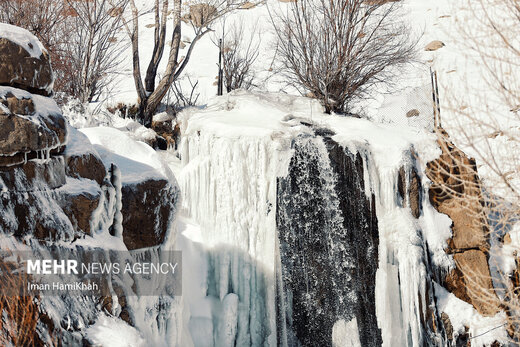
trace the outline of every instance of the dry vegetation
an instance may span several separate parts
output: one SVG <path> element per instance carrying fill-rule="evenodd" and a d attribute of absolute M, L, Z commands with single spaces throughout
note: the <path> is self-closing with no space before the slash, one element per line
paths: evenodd
<path fill-rule="evenodd" d="M 400 2 L 353 0 L 304 0 L 290 3 L 288 11 L 281 15 L 271 16 L 278 35 L 278 47 L 282 68 L 290 84 L 295 87 L 303 94 L 311 95 L 322 101 L 327 112 L 348 113 L 351 109 L 351 103 L 357 99 L 369 98 L 375 86 L 389 86 L 398 70 L 414 58 L 415 42 L 410 39 L 411 31 L 400 19 L 399 14 Z"/>
<path fill-rule="evenodd" d="M 27 295 L 24 289 L 27 281 L 27 274 L 23 273 L 18 274 L 12 270 L 17 268 L 11 263 L 0 260 L 0 279 L 2 286 L 0 297 L 0 344 L 4 346 L 34 346 L 41 343 L 36 330 L 39 317 L 39 309 L 34 296 Z"/>

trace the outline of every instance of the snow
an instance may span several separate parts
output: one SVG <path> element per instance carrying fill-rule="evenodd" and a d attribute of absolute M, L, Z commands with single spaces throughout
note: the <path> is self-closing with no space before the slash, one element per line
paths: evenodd
<path fill-rule="evenodd" d="M 87 337 L 92 344 L 107 347 L 136 347 L 148 345 L 137 329 L 129 325 L 121 319 L 103 314 L 101 314 L 97 319 L 95 324 L 87 328 L 86 333 Z"/>
<path fill-rule="evenodd" d="M 123 183 L 127 184 L 138 183 L 148 179 L 152 179 L 159 180 L 164 179 L 175 180 L 172 172 L 164 163 L 156 152 L 150 146 L 143 142 L 135 141 L 122 131 L 108 127 L 80 128 L 81 132 L 86 135 L 100 156 L 107 169 L 110 169 L 111 164 L 115 164 L 121 172 L 121 178 Z"/>
<path fill-rule="evenodd" d="M 92 154 L 96 156 L 99 156 L 87 136 L 73 127 L 67 122 L 67 128 L 68 138 L 67 145 L 65 151 L 65 156 L 83 156 L 87 154 Z"/>
<path fill-rule="evenodd" d="M 332 334 L 332 343 L 333 347 L 361 347 L 361 342 L 359 341 L 359 337 L 357 319 L 355 318 L 348 322 L 342 319 L 334 323 Z"/>
<path fill-rule="evenodd" d="M 0 96 L 4 97 L 9 93 L 13 94 L 17 99 L 32 99 L 35 109 L 35 116 L 23 116 L 26 117 L 31 117 L 36 118 L 36 116 L 43 116 L 61 114 L 61 110 L 60 109 L 52 98 L 46 97 L 39 95 L 30 93 L 24 90 L 12 87 L 6 86 L 0 86 Z"/>
<path fill-rule="evenodd" d="M 31 33 L 29 31 L 19 27 L 4 23 L 0 23 L 0 38 L 4 38 L 22 47 L 29 53 L 31 57 L 36 58 L 40 58 L 43 52 L 47 52 L 46 50 L 39 40 Z"/>
<path fill-rule="evenodd" d="M 482 346 L 488 346 L 496 341 L 507 344 L 508 340 L 508 336 L 506 331 L 505 324 L 507 318 L 505 312 L 500 312 L 492 317 L 484 317 L 477 313 L 473 306 L 456 298 L 454 294 L 450 293 L 440 285 L 435 284 L 435 290 L 437 298 L 437 305 L 440 312 L 444 312 L 448 315 L 453 328 L 454 335 L 463 334 L 466 327 L 468 327 L 471 340 L 471 345 Z"/>

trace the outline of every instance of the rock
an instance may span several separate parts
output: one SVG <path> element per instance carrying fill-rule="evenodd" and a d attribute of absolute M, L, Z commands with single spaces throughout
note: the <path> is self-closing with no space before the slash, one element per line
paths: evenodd
<path fill-rule="evenodd" d="M 429 43 L 429 44 L 425 46 L 425 51 L 435 51 L 445 46 L 445 45 L 443 42 L 436 40 Z"/>
<path fill-rule="evenodd" d="M 489 269 L 487 257 L 485 253 L 479 250 L 467 250 L 467 251 L 455 254 L 454 259 L 458 267 L 462 273 L 465 285 L 467 297 L 469 297 L 469 301 L 476 309 L 479 313 L 485 316 L 493 316 L 500 311 L 499 302 L 494 289 Z"/>
<path fill-rule="evenodd" d="M 416 218 L 420 217 L 422 206 L 422 199 L 421 195 L 422 187 L 420 178 L 415 168 L 413 168 L 411 172 L 411 176 L 410 178 L 408 194 L 410 207 L 412 215 Z"/>
<path fill-rule="evenodd" d="M 444 312 L 442 312 L 441 317 L 442 322 L 445 329 L 446 335 L 449 341 L 453 340 L 453 327 L 450 320 L 448 315 Z"/>
<path fill-rule="evenodd" d="M 256 4 L 248 1 L 246 1 L 246 2 L 240 5 L 239 9 L 250 9 L 256 7 Z"/>
<path fill-rule="evenodd" d="M 88 235 L 93 235 L 90 222 L 95 211 L 98 207 L 101 199 L 102 192 L 100 188 L 99 190 L 87 190 L 78 192 L 65 190 L 60 190 L 59 195 L 58 203 L 71 222 L 74 229 L 77 235 L 87 234 Z"/>
<path fill-rule="evenodd" d="M 474 159 L 470 158 L 450 141 L 448 135 L 443 129 L 438 128 L 443 136 L 438 142 L 442 152 L 439 158 L 427 164 L 426 175 L 432 182 L 429 191 L 429 198 L 432 205 L 438 212 L 447 214 L 452 221 L 452 239 L 448 241 L 447 253 L 453 253 L 456 266 L 445 279 L 446 288 L 460 299 L 473 305 L 479 313 L 485 316 L 492 316 L 499 311 L 498 301 L 493 285 L 487 260 L 487 252 L 489 248 L 489 243 L 487 237 L 486 216 L 482 201 L 481 184 Z"/>
<path fill-rule="evenodd" d="M 100 185 L 103 183 L 104 179 L 107 174 L 105 167 L 103 163 L 99 157 L 93 153 L 87 152 L 88 153 L 80 154 L 76 153 L 71 155 L 65 155 L 66 165 L 66 172 L 68 176 L 76 178 L 84 178 L 94 180 Z"/>
<path fill-rule="evenodd" d="M 65 145 L 66 141 L 67 132 L 65 120 L 55 102 L 51 99 L 36 95 L 17 89 L 9 87 L 0 87 L 0 103 L 4 106 L 3 111 L 0 115 L 0 156 L 5 156 L 0 161 L 5 164 L 11 162 L 19 163 L 21 158 L 20 153 L 24 154 L 30 152 L 57 150 Z M 13 156 L 18 155 L 16 160 L 7 160 L 5 157 Z M 46 155 L 50 153 L 43 153 Z"/>
<path fill-rule="evenodd" d="M 397 183 L 398 193 L 402 200 L 402 206 L 405 207 L 409 206 L 411 210 L 411 214 L 416 218 L 419 218 L 422 208 L 421 194 L 422 188 L 421 181 L 415 168 L 412 168 L 407 183 L 407 176 L 404 167 L 400 167 L 398 174 L 398 181 Z"/>
<path fill-rule="evenodd" d="M 406 117 L 410 118 L 411 117 L 416 117 L 420 115 L 420 113 L 417 109 L 413 109 L 411 110 L 406 113 Z"/>
<path fill-rule="evenodd" d="M 48 96 L 52 94 L 52 87 L 54 80 L 50 62 L 50 56 L 35 37 L 27 30 L 3 23 L 0 23 L 0 85 L 11 86 L 26 90 L 32 93 Z"/>
<path fill-rule="evenodd" d="M 0 220 L 0 228 L 5 234 L 20 237 L 31 235 L 37 240 L 46 241 L 62 240 L 63 241 L 72 241 L 74 237 L 74 230 L 70 221 L 57 203 L 54 191 L 40 191 L 26 192 L 22 193 L 9 191 L 0 193 L 0 209 L 2 217 Z"/>
<path fill-rule="evenodd" d="M 218 11 L 215 6 L 204 3 L 199 3 L 201 4 L 190 5 L 189 15 L 192 23 L 197 27 L 201 27 L 205 26 L 211 22 L 215 17 Z"/>
<path fill-rule="evenodd" d="M 174 218 L 175 210 L 174 203 L 177 198 L 177 190 L 166 180 L 149 179 L 135 184 L 123 184 L 121 191 L 122 195 L 123 235 L 123 241 L 129 250 L 155 246 L 160 245 L 164 240 L 171 223 Z"/>
<path fill-rule="evenodd" d="M 468 157 L 452 143 L 447 140 L 438 140 L 442 153 L 439 158 L 427 164 L 426 176 L 432 181 L 429 191 L 430 203 L 440 212 L 448 215 L 453 222 L 452 228 L 453 234 L 449 251 L 454 252 L 460 250 L 476 248 L 486 251 L 489 247 L 487 239 L 487 230 L 484 222 L 485 214 L 482 204 L 482 193 L 480 187 L 480 180 L 474 159 Z"/>
<path fill-rule="evenodd" d="M 65 166 L 63 156 L 56 156 L 44 161 L 40 160 L 29 160 L 26 164 L 21 166 L 8 168 L 0 170 L 0 190 L 6 190 L 20 192 L 28 192 L 36 190 L 51 189 L 59 188 L 64 185 L 66 181 L 65 174 Z"/>
<path fill-rule="evenodd" d="M 31 98 L 23 98 L 19 99 L 15 97 L 12 93 L 8 92 L 0 100 L 0 102 L 5 106 L 6 106 L 9 111 L 7 114 L 30 115 L 34 113 L 35 109 L 34 104 Z"/>

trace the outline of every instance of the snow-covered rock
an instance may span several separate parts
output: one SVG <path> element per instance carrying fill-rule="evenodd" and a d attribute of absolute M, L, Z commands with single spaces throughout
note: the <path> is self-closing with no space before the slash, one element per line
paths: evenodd
<path fill-rule="evenodd" d="M 49 96 L 52 92 L 54 78 L 50 62 L 50 58 L 47 51 L 35 36 L 25 29 L 4 23 L 0 23 L 0 85 L 7 85 L 27 90 L 33 93 Z"/>

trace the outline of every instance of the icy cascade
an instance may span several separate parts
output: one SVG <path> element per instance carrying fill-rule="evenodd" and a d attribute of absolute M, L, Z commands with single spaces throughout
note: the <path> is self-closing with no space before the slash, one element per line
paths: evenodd
<path fill-rule="evenodd" d="M 435 223 L 436 215 L 427 198 L 427 192 L 420 185 L 419 203 L 421 216 L 417 219 L 413 217 L 410 208 L 410 178 L 414 169 L 413 155 L 409 152 L 403 155 L 404 162 L 401 171 L 406 173 L 404 179 L 404 195 L 400 196 L 398 187 L 400 178 L 398 167 L 379 167 L 374 162 L 370 170 L 370 177 L 379 184 L 372 184 L 376 201 L 375 205 L 379 222 L 379 265 L 376 278 L 376 309 L 378 322 L 383 338 L 383 346 L 394 346 L 445 345 L 444 325 L 440 321 L 440 314 L 437 310 L 434 289 L 434 281 L 437 273 L 443 269 L 442 264 L 433 264 L 427 234 L 435 234 L 441 223 Z"/>
<path fill-rule="evenodd" d="M 208 297 L 215 299 L 222 308 L 213 310 L 213 323 L 206 321 L 204 330 L 213 331 L 214 336 L 211 340 L 220 341 L 219 346 L 276 346 L 275 269 L 277 256 L 275 208 L 276 202 L 276 180 L 280 170 L 284 168 L 288 150 L 283 141 L 274 141 L 269 137 L 258 137 L 230 138 L 213 136 L 210 132 L 191 135 L 183 138 L 181 146 L 184 170 L 178 178 L 182 194 L 182 206 L 184 213 L 200 223 L 205 244 L 208 248 L 208 269 L 206 288 L 202 289 Z M 238 301 L 236 309 L 231 298 L 229 294 L 236 294 Z M 226 333 L 218 329 L 228 324 Z M 192 317 L 192 326 L 197 319 Z M 230 335 L 224 340 L 221 335 Z M 191 335 L 198 335 L 193 330 Z"/>
<path fill-rule="evenodd" d="M 287 177 L 279 179 L 278 189 L 277 226 L 279 231 L 281 264 L 280 303 L 280 331 L 278 344 L 284 346 L 332 346 L 335 339 L 340 346 L 342 341 L 358 341 L 363 346 L 381 345 L 381 335 L 376 321 L 374 296 L 375 276 L 378 264 L 378 229 L 373 197 L 365 189 L 363 164 L 366 159 L 345 150 L 329 137 L 303 135 L 295 139 L 293 146 L 295 153 L 291 160 Z M 355 325 L 355 329 L 345 330 L 344 323 Z M 334 330 L 339 337 L 333 339 Z"/>
<path fill-rule="evenodd" d="M 235 92 L 212 101 L 205 109 L 190 109 L 180 114 L 182 141 L 179 153 L 182 160 L 178 174 L 185 216 L 194 219 L 187 222 L 189 232 L 181 238 L 193 267 L 189 270 L 201 275 L 189 285 L 190 293 L 184 295 L 184 345 L 207 346 L 252 345 L 326 345 L 339 346 L 376 345 L 391 346 L 450 345 L 468 330 L 482 332 L 499 325 L 474 313 L 464 313 L 463 319 L 451 320 L 450 308 L 464 303 L 442 289 L 446 275 L 453 268 L 453 258 L 444 251 L 451 234 L 449 217 L 440 213 L 430 204 L 428 192 L 431 183 L 425 175 L 426 164 L 440 155 L 434 134 L 418 128 L 380 124 L 361 119 L 324 115 L 307 99 L 275 94 Z M 504 340 L 493 335 L 487 341 Z"/>

